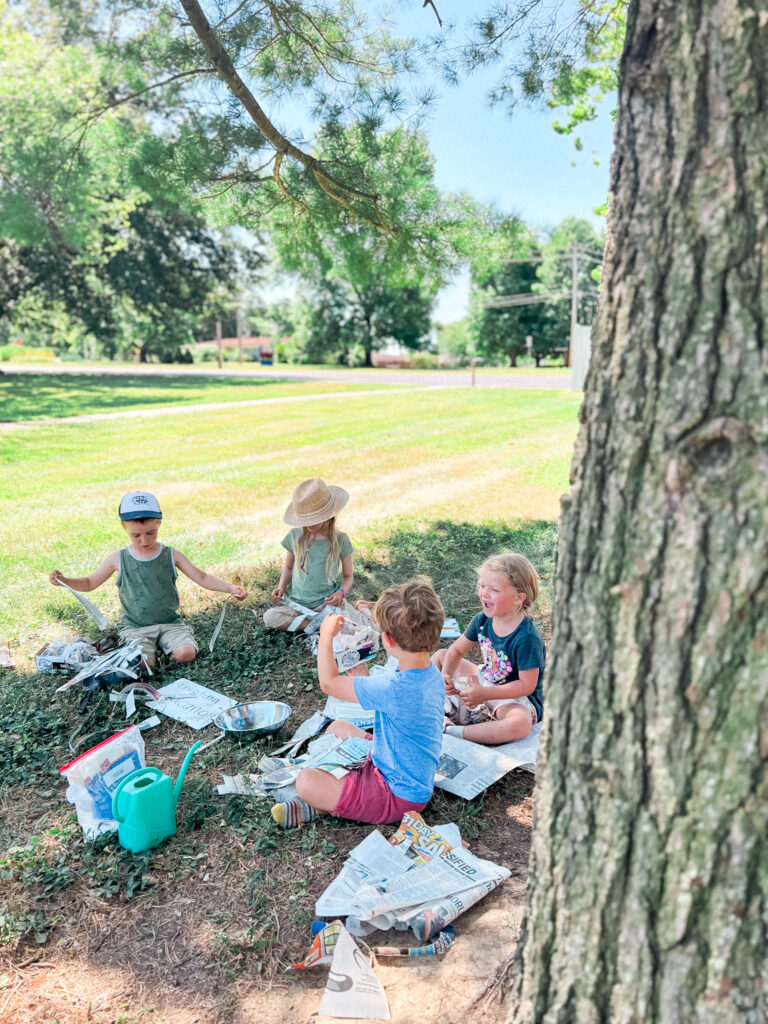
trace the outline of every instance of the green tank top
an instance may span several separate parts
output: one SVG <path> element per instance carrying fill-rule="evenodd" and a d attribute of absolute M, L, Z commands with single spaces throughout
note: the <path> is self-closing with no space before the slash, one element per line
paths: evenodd
<path fill-rule="evenodd" d="M 163 546 L 159 554 L 148 561 L 137 560 L 127 549 L 120 549 L 120 568 L 117 582 L 118 592 L 122 610 L 118 623 L 129 628 L 137 628 L 180 621 L 179 598 L 175 580 L 176 574 L 171 547 Z"/>

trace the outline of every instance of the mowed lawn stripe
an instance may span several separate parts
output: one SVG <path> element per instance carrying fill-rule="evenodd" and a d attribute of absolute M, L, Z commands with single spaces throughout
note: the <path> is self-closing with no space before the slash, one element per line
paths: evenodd
<path fill-rule="evenodd" d="M 580 397 L 567 392 L 468 389 L 358 397 L 351 393 L 347 401 L 213 411 L 180 418 L 23 427 L 0 439 L 5 484 L 0 502 L 0 576 L 3 595 L 0 625 L 11 637 L 48 622 L 56 630 L 56 609 L 72 600 L 51 589 L 44 577 L 51 568 L 84 575 L 123 540 L 115 509 L 123 492 L 140 486 L 158 493 L 165 516 L 162 539 L 185 550 L 206 569 L 233 563 L 244 567 L 278 559 L 283 512 L 297 481 L 317 474 L 348 489 L 352 497 L 341 524 L 361 546 L 375 542 L 376 533 L 413 518 L 479 522 L 554 519 L 567 481 Z M 97 595 L 98 603 L 113 604 L 107 588 Z"/>

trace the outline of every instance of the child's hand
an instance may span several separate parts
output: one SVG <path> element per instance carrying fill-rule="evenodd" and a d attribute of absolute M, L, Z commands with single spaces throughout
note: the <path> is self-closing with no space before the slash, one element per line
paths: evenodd
<path fill-rule="evenodd" d="M 371 613 L 376 603 L 377 602 L 372 601 L 362 600 L 362 599 L 355 602 L 355 608 L 359 611 L 366 613 Z"/>
<path fill-rule="evenodd" d="M 281 601 L 284 595 L 284 589 L 279 586 L 273 590 L 271 595 L 274 602 Z"/>
<path fill-rule="evenodd" d="M 342 615 L 329 615 L 321 622 L 320 631 L 321 638 L 332 638 L 340 632 L 344 624 L 345 620 Z"/>
<path fill-rule="evenodd" d="M 340 607 L 344 600 L 344 596 L 339 589 L 325 599 L 325 604 L 336 607 Z"/>
<path fill-rule="evenodd" d="M 471 685 L 460 692 L 461 701 L 470 709 L 473 709 L 484 703 L 489 696 L 488 687 L 484 687 L 477 685 Z"/>
<path fill-rule="evenodd" d="M 59 579 L 63 579 L 63 575 L 58 569 L 54 569 L 49 575 L 49 580 L 52 585 L 57 586 L 59 585 Z"/>
<path fill-rule="evenodd" d="M 237 599 L 241 601 L 245 599 L 247 595 L 247 591 L 244 587 L 240 586 L 234 586 L 231 592 L 232 596 L 236 597 Z"/>
<path fill-rule="evenodd" d="M 458 692 L 455 687 L 453 682 L 453 678 L 450 674 L 443 673 L 443 678 L 445 686 L 445 690 L 447 695 L 456 695 Z"/>

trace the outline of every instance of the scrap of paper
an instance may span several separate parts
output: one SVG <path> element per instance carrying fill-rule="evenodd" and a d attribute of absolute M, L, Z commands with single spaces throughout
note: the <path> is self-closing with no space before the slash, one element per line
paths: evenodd
<path fill-rule="evenodd" d="M 448 618 L 444 621 L 440 636 L 442 638 L 457 638 L 461 636 L 461 632 L 458 621 L 454 618 Z"/>
<path fill-rule="evenodd" d="M 201 729 L 210 724 L 218 713 L 236 705 L 238 701 L 210 689 L 185 678 L 180 678 L 160 689 L 159 699 L 149 702 L 146 706 L 195 729 Z"/>
<path fill-rule="evenodd" d="M 343 926 L 339 920 L 330 923 L 316 934 L 309 951 L 303 961 L 289 966 L 286 971 L 300 970 L 312 967 L 331 963 L 336 945 Z"/>
<path fill-rule="evenodd" d="M 341 1018 L 390 1020 L 391 1016 L 385 991 L 360 949 L 344 927 L 340 928 L 326 985 L 318 1014 Z"/>
<path fill-rule="evenodd" d="M 225 617 L 227 606 L 227 602 L 225 601 L 222 606 L 221 613 L 214 631 L 209 642 L 209 651 L 213 653 L 214 646 L 221 630 Z"/>
<path fill-rule="evenodd" d="M 82 595 L 66 584 L 59 578 L 57 584 L 66 589 L 79 601 L 88 614 L 92 617 L 99 629 L 105 629 L 108 624 L 108 620 L 96 606 Z"/>

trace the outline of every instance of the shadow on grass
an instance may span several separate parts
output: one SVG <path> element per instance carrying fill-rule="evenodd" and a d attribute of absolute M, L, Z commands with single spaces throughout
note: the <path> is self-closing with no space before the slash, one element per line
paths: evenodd
<path fill-rule="evenodd" d="M 463 626 L 480 609 L 476 593 L 477 583 L 476 571 L 484 560 L 491 555 L 512 551 L 526 556 L 538 571 L 541 581 L 538 610 L 548 617 L 551 601 L 556 545 L 556 526 L 553 522 L 540 520 L 520 523 L 514 527 L 498 524 L 481 524 L 442 520 L 426 524 L 423 529 L 398 528 L 388 537 L 383 550 L 380 542 L 376 547 L 376 558 L 366 558 L 364 545 L 355 567 L 356 586 L 366 598 L 375 599 L 386 586 L 422 574 L 428 576 L 443 602 L 447 615 L 457 617 Z"/>
<path fill-rule="evenodd" d="M 226 391 L 237 401 L 237 390 L 245 389 L 249 394 L 259 387 L 279 383 L 278 379 L 239 378 L 231 377 L 221 379 L 190 375 L 178 376 L 115 374 L 30 374 L 11 374 L 0 380 L 0 396 L 2 403 L 0 422 L 13 422 L 34 419 L 108 412 L 139 406 L 177 404 L 184 400 L 191 402 L 215 401 L 218 393 Z M 198 394 L 185 395 L 193 387 Z"/>
<path fill-rule="evenodd" d="M 323 818 L 300 832 L 282 833 L 269 816 L 268 803 L 244 797 L 219 797 L 213 787 L 223 774 L 257 772 L 259 760 L 286 737 L 281 736 L 242 745 L 227 738 L 195 758 L 178 807 L 179 834 L 159 848 L 134 857 L 120 848 L 113 836 L 85 843 L 59 779 L 58 769 L 74 756 L 68 740 L 77 729 L 76 752 L 80 753 L 127 725 L 124 706 L 110 702 L 106 692 L 95 693 L 81 716 L 79 688 L 53 696 L 63 677 L 0 670 L 0 777 L 7 818 L 0 823 L 0 875 L 9 887 L 8 913 L 0 917 L 0 940 L 31 945 L 64 936 L 90 951 L 94 965 L 129 967 L 157 996 L 179 982 L 188 994 L 205 994 L 243 971 L 254 985 L 277 976 L 283 965 L 285 947 L 302 952 L 316 899 L 339 868 L 344 857 L 373 827 Z M 448 612 L 465 624 L 477 610 L 475 570 L 487 555 L 513 549 L 529 557 L 543 578 L 542 603 L 548 607 L 555 553 L 555 525 L 546 520 L 507 526 L 444 521 L 401 527 L 358 549 L 356 594 L 375 598 L 387 584 L 429 574 Z M 265 631 L 260 617 L 268 601 L 230 606 L 213 652 L 208 647 L 222 604 L 212 594 L 208 606 L 188 616 L 201 648 L 193 665 L 179 665 L 161 656 L 152 682 L 159 687 L 183 675 L 239 700 L 284 699 L 294 709 L 285 729 L 288 735 L 325 702 L 317 684 L 315 661 L 301 637 Z M 529 831 L 510 812 L 530 806 L 531 780 L 513 772 L 470 803 L 438 791 L 426 813 L 427 821 L 456 820 L 467 837 L 478 839 L 477 853 L 509 865 L 515 874 L 524 874 Z M 118 937 L 105 934 L 91 952 L 82 929 L 89 907 L 102 906 L 106 900 L 120 905 L 138 930 L 145 923 L 171 943 L 182 972 L 156 956 L 153 943 L 130 943 L 130 957 Z M 214 726 L 199 733 L 164 718 L 159 727 L 145 734 L 148 761 L 175 777 L 184 754 L 196 739 L 214 737 Z M 94 639 L 97 633 L 81 609 L 50 609 L 53 616 L 74 631 Z M 252 593 L 268 594 L 274 584 L 274 570 L 257 565 L 246 582 Z M 181 888 L 190 896 L 183 929 L 167 896 Z M 271 943 L 275 918 L 282 922 L 276 954 L 251 942 L 253 929 Z M 214 933 L 218 938 L 202 945 L 198 935 Z M 125 906 L 139 893 L 143 896 L 132 909 Z"/>

